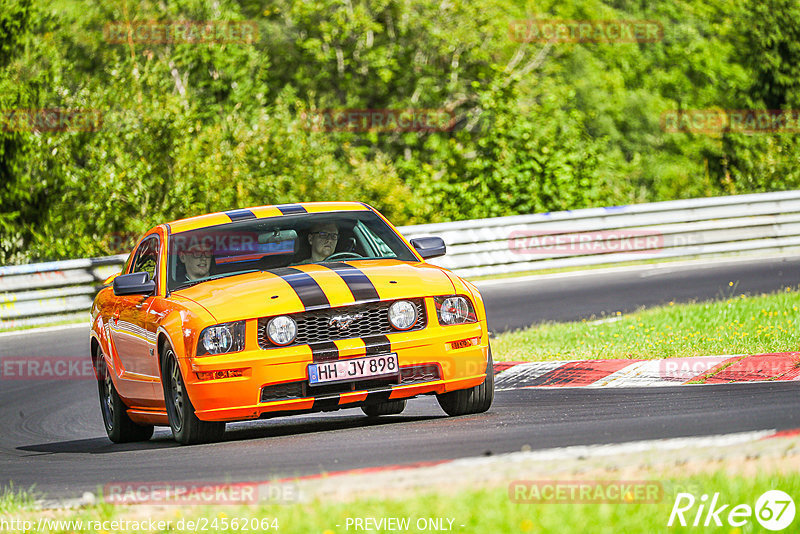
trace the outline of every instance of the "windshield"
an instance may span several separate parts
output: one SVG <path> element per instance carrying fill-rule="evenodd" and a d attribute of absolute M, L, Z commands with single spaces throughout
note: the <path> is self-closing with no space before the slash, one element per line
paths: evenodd
<path fill-rule="evenodd" d="M 295 215 L 263 219 L 254 219 L 173 234 L 169 238 L 168 287 L 172 291 L 214 279 L 256 271 L 306 264 L 369 259 L 394 259 L 402 261 L 418 261 L 406 244 L 381 218 L 371 211 Z"/>

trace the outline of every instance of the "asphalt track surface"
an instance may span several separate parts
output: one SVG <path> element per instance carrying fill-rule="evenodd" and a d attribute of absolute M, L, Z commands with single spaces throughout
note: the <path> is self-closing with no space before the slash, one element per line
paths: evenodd
<path fill-rule="evenodd" d="M 769 383 L 657 388 L 603 389 L 521 389 L 497 392 L 493 407 L 485 414 L 448 419 L 431 396 L 412 400 L 404 414 L 370 421 L 357 408 L 331 413 L 231 424 L 222 443 L 179 447 L 166 429 L 157 429 L 154 437 L 147 443 L 115 445 L 108 441 L 102 426 L 95 382 L 88 380 L 40 381 L 1 381 L 0 386 L 0 486 L 32 487 L 50 497 L 74 497 L 112 482 L 260 481 L 352 469 L 514 452 L 526 446 L 533 450 L 574 445 L 606 444 L 647 439 L 696 436 L 766 429 L 786 430 L 800 427 L 800 397 L 797 383 Z M 731 294 L 730 281 L 736 284 L 736 293 L 770 291 L 798 283 L 799 259 L 728 263 L 714 267 L 644 267 L 639 271 L 604 272 L 490 285 L 483 288 L 492 329 L 514 328 L 543 320 L 563 320 L 599 316 L 669 301 L 701 300 Z M 75 328 L 51 332 L 0 337 L 0 357 L 76 356 L 88 353 L 87 330 Z"/>

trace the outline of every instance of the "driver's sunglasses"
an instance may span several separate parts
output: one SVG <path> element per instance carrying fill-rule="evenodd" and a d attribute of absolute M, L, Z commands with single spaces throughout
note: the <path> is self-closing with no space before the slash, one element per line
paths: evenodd
<path fill-rule="evenodd" d="M 319 236 L 322 240 L 338 240 L 339 234 L 337 233 L 332 233 L 321 231 L 320 232 L 316 232 L 312 233 L 315 234 Z"/>
<path fill-rule="evenodd" d="M 205 258 L 210 259 L 213 255 L 212 251 L 208 250 L 193 250 L 186 253 L 196 259 Z"/>

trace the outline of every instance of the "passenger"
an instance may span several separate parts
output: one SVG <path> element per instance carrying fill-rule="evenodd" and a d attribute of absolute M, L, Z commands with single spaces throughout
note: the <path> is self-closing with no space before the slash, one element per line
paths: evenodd
<path fill-rule="evenodd" d="M 197 243 L 190 246 L 188 250 L 178 252 L 179 260 L 185 265 L 185 281 L 191 281 L 205 278 L 209 276 L 211 268 L 213 253 L 212 249 L 206 244 L 201 243 Z"/>

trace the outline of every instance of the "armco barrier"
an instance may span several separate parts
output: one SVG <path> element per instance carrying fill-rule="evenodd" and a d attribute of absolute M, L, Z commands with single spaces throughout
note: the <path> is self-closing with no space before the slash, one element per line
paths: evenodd
<path fill-rule="evenodd" d="M 82 318 L 88 320 L 87 312 L 90 308 L 95 294 L 102 286 L 104 280 L 121 269 L 127 255 L 117 255 L 108 257 L 0 267 L 0 328 L 34 325 Z"/>
<path fill-rule="evenodd" d="M 653 260 L 737 253 L 774 253 L 800 246 L 800 191 L 781 192 L 672 201 L 647 204 L 599 208 L 402 227 L 400 231 L 408 238 L 437 234 L 447 243 L 447 255 L 430 261 L 466 277 L 556 268 L 586 266 L 640 260 Z"/>
<path fill-rule="evenodd" d="M 400 231 L 408 238 L 435 235 L 441 236 L 447 244 L 447 255 L 430 261 L 466 277 L 568 267 L 576 267 L 630 261 L 696 257 L 717 254 L 782 252 L 800 247 L 800 191 L 707 198 L 537 214 L 401 227 Z M 38 324 L 79 317 L 86 318 L 94 295 L 104 279 L 118 271 L 126 257 L 122 256 L 0 267 L 0 328 Z"/>

